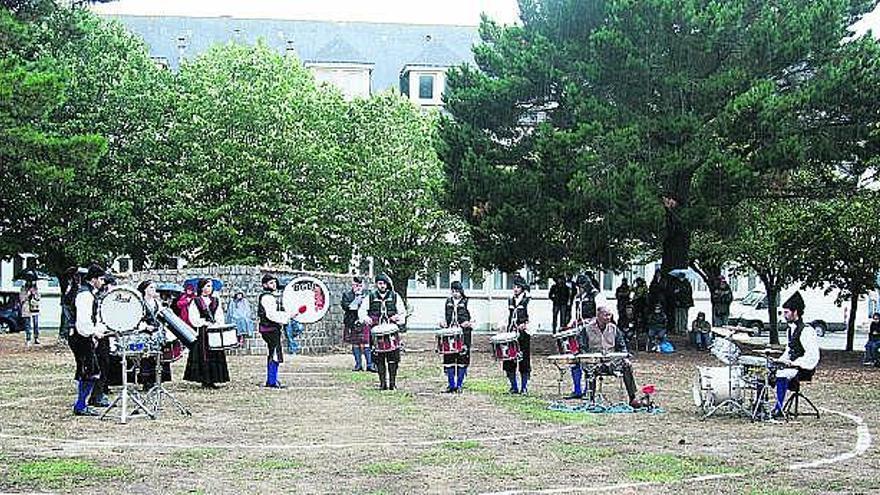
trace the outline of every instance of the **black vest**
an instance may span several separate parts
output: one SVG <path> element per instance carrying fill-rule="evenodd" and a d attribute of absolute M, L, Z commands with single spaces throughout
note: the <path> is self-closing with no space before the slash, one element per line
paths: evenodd
<path fill-rule="evenodd" d="M 283 306 L 281 298 L 276 298 L 273 291 L 263 291 L 258 300 L 258 319 L 260 327 L 267 327 L 277 329 L 281 329 L 283 325 L 269 319 L 262 304 L 263 298 L 267 295 L 272 297 L 276 304 L 276 309 L 279 311 L 283 311 Z"/>
<path fill-rule="evenodd" d="M 219 304 L 219 299 L 212 295 L 209 305 L 206 307 L 201 296 L 199 296 L 194 299 L 201 318 L 210 323 L 217 323 L 214 317 Z"/>
<path fill-rule="evenodd" d="M 576 319 L 580 319 L 584 320 L 594 318 L 596 315 L 597 309 L 595 299 L 596 292 L 587 294 L 576 296 L 575 303 Z"/>
<path fill-rule="evenodd" d="M 527 307 L 530 299 L 527 295 L 524 295 L 519 305 L 516 305 L 515 298 L 512 297 L 508 299 L 509 311 L 508 328 L 514 324 L 518 325 L 527 322 L 529 318 Z"/>
<path fill-rule="evenodd" d="M 801 334 L 804 327 L 803 321 L 799 319 L 795 324 L 795 328 L 794 331 L 790 332 L 788 345 L 789 349 L 789 359 L 793 361 L 805 355 L 805 350 L 800 340 Z"/>
<path fill-rule="evenodd" d="M 157 317 L 158 310 L 160 309 L 158 302 L 155 306 L 151 304 L 144 300 L 145 316 L 143 320 L 145 322 L 149 325 L 157 328 L 161 327 Z"/>
<path fill-rule="evenodd" d="M 370 292 L 369 297 L 368 315 L 372 317 L 380 317 L 383 313 L 383 303 L 385 308 L 384 313 L 389 317 L 397 314 L 397 302 L 396 293 L 390 289 L 385 292 L 384 297 L 375 289 Z"/>
<path fill-rule="evenodd" d="M 461 298 L 457 307 L 452 297 L 446 299 L 445 310 L 445 319 L 447 326 L 451 326 L 454 324 L 460 325 L 462 323 L 470 320 L 470 315 L 467 306 L 468 300 L 465 296 Z"/>

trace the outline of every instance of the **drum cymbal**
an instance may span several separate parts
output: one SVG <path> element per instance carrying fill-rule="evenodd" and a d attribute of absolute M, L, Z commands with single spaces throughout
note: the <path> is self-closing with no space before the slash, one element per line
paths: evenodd
<path fill-rule="evenodd" d="M 729 338 L 734 332 L 726 327 L 712 327 L 711 332 L 715 334 L 725 338 Z"/>

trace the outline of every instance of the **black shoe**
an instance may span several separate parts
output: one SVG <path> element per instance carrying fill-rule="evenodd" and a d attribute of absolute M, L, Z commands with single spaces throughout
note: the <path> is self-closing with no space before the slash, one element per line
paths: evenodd
<path fill-rule="evenodd" d="M 267 384 L 266 387 L 268 388 L 283 389 L 287 387 L 279 383 L 275 383 L 277 384 Z"/>
<path fill-rule="evenodd" d="M 454 393 L 458 391 L 459 389 L 457 388 L 447 387 L 443 393 Z"/>
<path fill-rule="evenodd" d="M 577 399 L 581 399 L 585 396 L 584 395 L 583 393 L 579 394 L 572 393 L 564 397 L 564 399 L 568 400 Z"/>
<path fill-rule="evenodd" d="M 518 390 L 514 388 L 510 388 L 508 391 L 508 394 L 514 395 L 518 395 L 519 393 L 519 391 Z"/>
<path fill-rule="evenodd" d="M 106 396 L 101 395 L 98 399 L 94 399 L 89 402 L 88 404 L 89 406 L 100 407 L 110 407 L 110 403 Z"/>
<path fill-rule="evenodd" d="M 371 367 L 367 367 L 367 372 L 376 373 L 378 373 L 378 370 L 376 366 L 375 365 Z"/>
<path fill-rule="evenodd" d="M 203 383 L 202 386 L 202 388 L 206 389 L 215 390 L 219 389 L 220 387 L 213 383 Z"/>
<path fill-rule="evenodd" d="M 365 370 L 361 367 L 359 366 L 352 369 L 352 372 L 361 372 Z"/>
<path fill-rule="evenodd" d="M 36 345 L 40 345 L 40 342 L 36 339 L 35 338 L 33 344 Z"/>
<path fill-rule="evenodd" d="M 76 416 L 99 416 L 100 414 L 99 412 L 88 406 L 83 409 L 79 410 L 74 409 L 73 413 Z"/>

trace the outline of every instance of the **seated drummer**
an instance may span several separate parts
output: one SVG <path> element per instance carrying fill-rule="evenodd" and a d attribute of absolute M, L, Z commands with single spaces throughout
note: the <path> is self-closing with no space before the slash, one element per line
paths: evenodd
<path fill-rule="evenodd" d="M 443 354 L 443 366 L 448 382 L 447 393 L 460 392 L 465 378 L 470 360 L 470 349 L 472 341 L 472 324 L 471 317 L 468 307 L 468 298 L 464 295 L 462 283 L 454 280 L 451 284 L 451 296 L 446 301 L 444 319 L 440 324 L 441 328 L 448 328 L 456 325 L 462 330 L 463 346 L 462 352 L 457 354 Z"/>
<path fill-rule="evenodd" d="M 623 335 L 612 321 L 611 311 L 605 306 L 599 306 L 597 310 L 596 318 L 591 322 L 587 324 L 584 333 L 583 343 L 586 353 L 629 353 Z M 615 363 L 603 363 L 597 370 L 597 375 L 613 375 L 616 369 L 622 372 L 630 404 L 634 408 L 640 407 L 641 403 L 636 400 L 636 386 L 631 365 L 628 359 L 622 359 Z M 592 376 L 588 385 L 590 390 L 594 392 L 596 376 Z"/>
<path fill-rule="evenodd" d="M 773 418 L 784 417 L 783 410 L 786 394 L 789 388 L 796 389 L 800 380 L 810 380 L 820 359 L 820 354 L 816 331 L 812 326 L 803 324 L 803 313 L 806 305 L 799 292 L 795 292 L 783 305 L 783 315 L 788 324 L 788 343 L 783 353 L 777 361 L 784 367 L 776 370 L 776 404 L 773 411 Z"/>

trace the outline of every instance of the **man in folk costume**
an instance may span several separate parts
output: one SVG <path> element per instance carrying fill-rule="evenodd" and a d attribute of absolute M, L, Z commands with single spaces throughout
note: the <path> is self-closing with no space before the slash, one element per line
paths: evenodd
<path fill-rule="evenodd" d="M 463 350 L 457 354 L 443 354 L 443 366 L 448 382 L 447 393 L 460 392 L 467 373 L 470 360 L 470 351 L 472 340 L 472 322 L 468 307 L 468 299 L 464 294 L 462 285 L 458 280 L 451 283 L 451 295 L 446 301 L 444 319 L 440 325 L 443 329 L 456 326 L 462 330 Z"/>
<path fill-rule="evenodd" d="M 73 408 L 74 414 L 78 416 L 97 416 L 99 413 L 87 405 L 87 401 L 94 388 L 100 372 L 95 351 L 97 340 L 105 334 L 105 326 L 97 321 L 97 310 L 98 302 L 96 297 L 103 286 L 105 271 L 97 265 L 91 265 L 87 272 L 74 301 L 70 331 L 68 337 L 68 342 L 76 361 L 76 372 L 75 377 L 78 382 L 78 393 L 76 402 Z"/>
<path fill-rule="evenodd" d="M 192 348 L 189 353 L 185 370 L 184 380 L 202 383 L 202 388 L 211 389 L 218 389 L 216 383 L 224 383 L 230 380 L 225 351 L 221 350 L 213 350 L 209 347 L 207 335 L 207 326 L 224 322 L 224 313 L 219 300 L 213 293 L 213 281 L 208 278 L 199 280 L 197 288 L 199 294 L 190 304 L 188 308 L 189 319 L 193 328 L 197 330 L 198 336 Z"/>
<path fill-rule="evenodd" d="M 267 378 L 265 386 L 271 388 L 284 388 L 278 379 L 279 364 L 283 361 L 283 351 L 281 345 L 281 333 L 284 326 L 295 316 L 283 310 L 282 298 L 278 292 L 278 279 L 273 275 L 267 274 L 262 277 L 263 291 L 260 296 L 258 305 L 259 331 L 267 346 L 268 351 L 267 364 Z"/>
<path fill-rule="evenodd" d="M 358 310 L 359 320 L 370 328 L 384 322 L 394 323 L 399 325 L 405 323 L 405 311 L 404 302 L 400 296 L 394 291 L 392 282 L 386 274 L 381 274 L 376 277 L 375 288 L 371 290 Z M 377 352 L 374 345 L 373 358 L 378 370 L 380 390 L 396 390 L 396 379 L 400 358 L 400 349 L 386 352 Z"/>
<path fill-rule="evenodd" d="M 529 285 L 521 276 L 515 276 L 513 283 L 513 294 L 508 300 L 508 307 L 509 311 L 508 326 L 509 332 L 517 332 L 521 356 L 520 361 L 512 360 L 504 361 L 503 368 L 510 383 L 509 392 L 513 394 L 521 393 L 526 394 L 528 390 L 528 383 L 530 375 L 530 335 L 528 331 L 529 316 L 528 311 L 528 304 L 530 300 L 528 295 Z M 516 372 L 518 368 L 521 376 L 521 384 L 517 383 Z"/>
<path fill-rule="evenodd" d="M 358 312 L 366 295 L 363 290 L 363 280 L 359 277 L 353 277 L 351 289 L 343 293 L 341 300 L 341 306 L 344 312 L 343 323 L 344 327 L 343 338 L 344 342 L 351 345 L 355 364 L 353 371 L 364 371 L 361 356 L 365 357 L 367 371 L 376 372 L 376 368 L 373 362 L 369 339 L 365 328 L 358 324 Z"/>
<path fill-rule="evenodd" d="M 596 297 L 599 292 L 592 284 L 590 278 L 582 274 L 576 278 L 577 288 L 577 293 L 574 300 L 572 318 L 568 325 L 569 329 L 577 326 L 586 327 L 584 326 L 596 317 Z M 573 364 L 570 369 L 573 385 L 572 393 L 565 398 L 570 399 L 578 399 L 583 397 L 582 380 L 582 375 L 583 371 L 580 364 Z M 584 336 L 580 335 L 579 340 L 583 340 Z"/>
<path fill-rule="evenodd" d="M 586 325 L 583 342 L 585 353 L 629 353 L 623 334 L 612 321 L 611 311 L 605 305 L 597 307 L 596 317 Z M 613 375 L 615 371 L 621 372 L 630 404 L 634 408 L 641 407 L 641 403 L 636 399 L 636 386 L 631 364 L 627 358 L 611 363 L 605 363 L 599 366 L 595 375 L 590 377 L 588 385 L 590 391 L 595 393 L 596 385 L 596 379 L 598 375 L 608 376 Z"/>
<path fill-rule="evenodd" d="M 795 292 L 783 305 L 783 315 L 788 324 L 788 343 L 783 353 L 777 361 L 784 367 L 776 370 L 776 404 L 773 411 L 773 417 L 784 417 L 783 408 L 787 391 L 798 386 L 799 381 L 812 378 L 820 358 L 820 354 L 816 331 L 812 326 L 803 324 L 803 315 L 805 304 L 803 299 L 799 292 Z"/>

